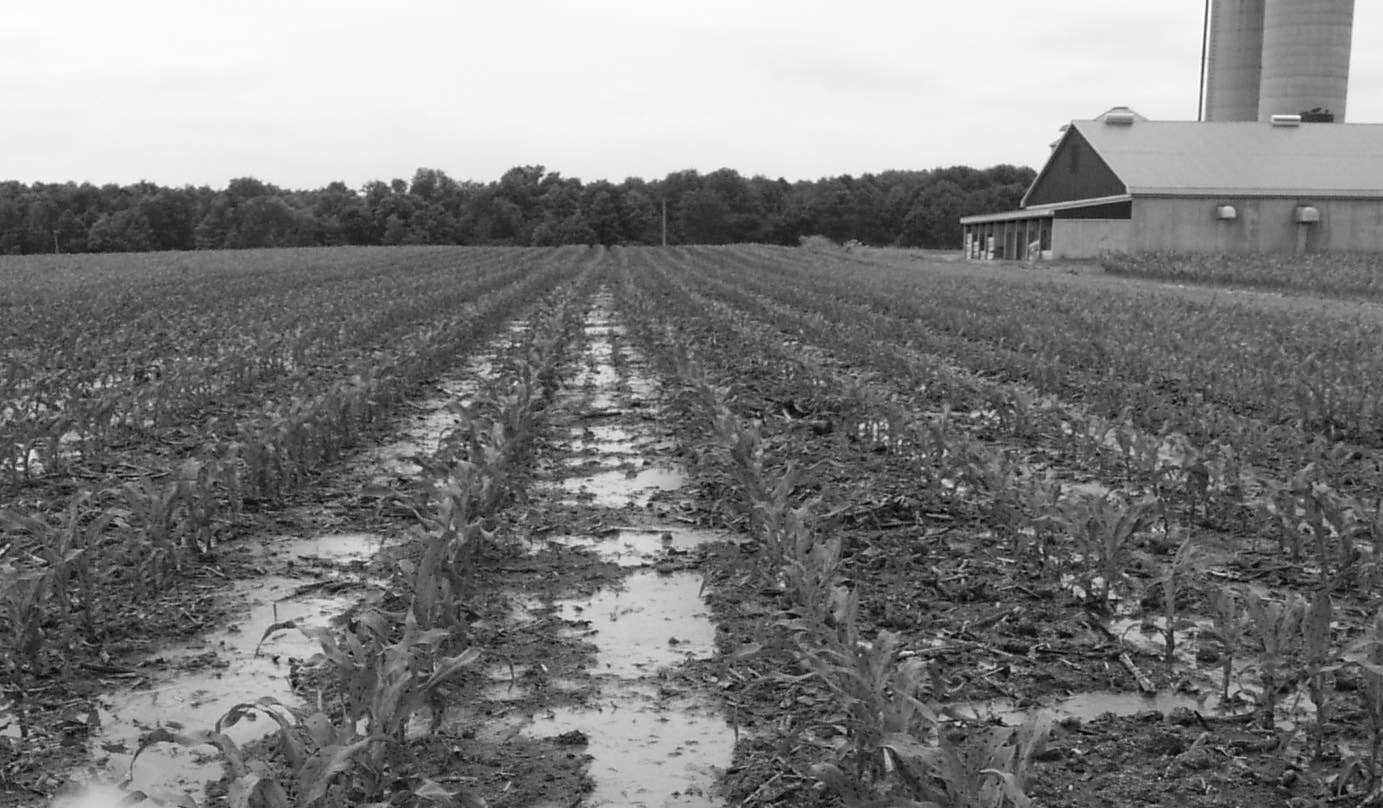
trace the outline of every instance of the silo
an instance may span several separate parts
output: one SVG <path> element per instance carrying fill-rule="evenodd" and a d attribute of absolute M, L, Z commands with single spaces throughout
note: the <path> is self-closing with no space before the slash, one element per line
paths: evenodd
<path fill-rule="evenodd" d="M 1265 121 L 1275 114 L 1302 114 L 1321 119 L 1320 113 L 1328 113 L 1337 122 L 1344 122 L 1345 114 L 1355 0 L 1268 0 L 1265 13 L 1258 118 Z"/>
<path fill-rule="evenodd" d="M 1206 56 L 1205 121 L 1254 121 L 1259 119 L 1259 100 L 1265 15 L 1265 0 L 1214 0 L 1211 13 L 1209 39 Z"/>

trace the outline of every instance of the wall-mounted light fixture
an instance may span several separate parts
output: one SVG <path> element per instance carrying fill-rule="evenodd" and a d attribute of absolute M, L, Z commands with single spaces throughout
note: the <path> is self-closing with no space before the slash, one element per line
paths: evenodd
<path fill-rule="evenodd" d="M 1298 224 L 1315 224 L 1320 222 L 1321 216 L 1319 211 L 1316 207 L 1308 205 L 1298 205 L 1295 210 L 1294 221 Z"/>
<path fill-rule="evenodd" d="M 1217 220 L 1228 221 L 1236 220 L 1238 216 L 1237 209 L 1232 205 L 1224 204 L 1226 205 L 1220 205 L 1215 208 L 1215 217 Z"/>

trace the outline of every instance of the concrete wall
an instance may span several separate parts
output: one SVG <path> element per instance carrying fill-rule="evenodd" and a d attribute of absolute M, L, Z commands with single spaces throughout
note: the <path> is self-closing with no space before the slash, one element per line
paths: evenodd
<path fill-rule="evenodd" d="M 1106 251 L 1130 252 L 1131 221 L 1126 219 L 1055 219 L 1053 223 L 1052 240 L 1052 258 L 1093 258 Z"/>
<path fill-rule="evenodd" d="M 1383 251 L 1383 200 L 1323 200 L 1306 197 L 1250 199 L 1227 197 L 1207 199 L 1139 198 L 1133 204 L 1132 233 L 1128 249 L 1135 251 L 1164 250 L 1195 252 L 1292 252 L 1303 248 L 1310 251 Z M 1312 205 L 1320 211 L 1321 222 L 1303 228 L 1294 222 L 1298 205 Z M 1216 206 L 1233 204 L 1238 214 L 1234 221 L 1220 221 L 1215 218 Z"/>

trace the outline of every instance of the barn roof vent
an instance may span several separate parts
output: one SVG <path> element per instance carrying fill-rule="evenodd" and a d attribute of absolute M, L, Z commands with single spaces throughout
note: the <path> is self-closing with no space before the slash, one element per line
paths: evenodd
<path fill-rule="evenodd" d="M 1132 126 L 1137 119 L 1137 115 L 1131 111 L 1110 111 L 1103 116 L 1104 123 L 1108 126 Z"/>
<path fill-rule="evenodd" d="M 1270 119 L 1273 126 L 1278 127 L 1298 127 L 1302 122 L 1302 116 L 1299 114 L 1273 114 Z"/>

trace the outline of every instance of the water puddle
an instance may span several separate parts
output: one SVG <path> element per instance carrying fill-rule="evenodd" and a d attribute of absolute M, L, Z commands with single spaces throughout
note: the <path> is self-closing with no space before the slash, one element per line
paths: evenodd
<path fill-rule="evenodd" d="M 558 616 L 583 626 L 581 634 L 600 648 L 594 673 L 629 678 L 652 675 L 660 668 L 678 664 L 689 659 L 713 656 L 715 631 L 700 595 L 704 583 L 700 574 L 683 572 L 664 575 L 647 569 L 625 577 L 622 588 L 602 590 L 589 599 L 556 602 Z"/>
<path fill-rule="evenodd" d="M 7 703 L 0 703 L 0 739 L 19 740 L 22 736 L 22 729 L 17 716 L 14 712 L 12 706 Z"/>
<path fill-rule="evenodd" d="M 560 677 L 549 677 L 545 668 L 534 670 L 511 669 L 506 665 L 498 665 L 486 671 L 487 683 L 482 692 L 485 699 L 492 702 L 523 702 L 535 696 L 541 691 L 561 693 L 576 693 L 582 689 L 583 684 L 575 679 Z"/>
<path fill-rule="evenodd" d="M 625 428 L 615 425 L 592 425 L 583 428 L 572 440 L 573 448 L 578 453 L 592 452 L 602 454 L 632 454 L 636 449 L 636 440 Z"/>
<path fill-rule="evenodd" d="M 225 602 L 243 605 L 243 612 L 224 628 L 192 643 L 162 649 L 144 665 L 150 673 L 147 687 L 110 693 L 99 704 L 100 728 L 91 735 L 91 767 L 80 780 L 119 781 L 131 776 L 131 786 L 161 799 L 175 799 L 183 794 L 200 795 L 206 783 L 220 778 L 224 769 L 213 747 L 190 748 L 168 743 L 153 746 L 140 755 L 133 772 L 129 766 L 143 734 L 160 727 L 191 732 L 210 729 L 232 706 L 270 696 L 290 704 L 299 701 L 292 682 L 297 664 L 320 651 L 316 643 L 297 632 L 282 630 L 260 644 L 265 631 L 275 623 L 292 620 L 308 625 L 324 625 L 360 600 L 361 575 L 344 571 L 338 566 L 324 576 L 319 563 L 347 564 L 366 560 L 380 547 L 380 537 L 368 534 L 344 534 L 290 542 L 264 550 L 285 556 L 289 570 L 300 564 L 312 568 L 310 577 L 269 576 L 233 583 Z M 278 727 L 268 716 L 254 716 L 225 730 L 237 746 L 262 738 Z"/>
<path fill-rule="evenodd" d="M 666 529 L 617 528 L 601 536 L 566 535 L 548 538 L 548 541 L 565 546 L 589 549 L 602 559 L 624 567 L 646 566 L 670 555 L 688 553 L 709 542 L 734 540 L 730 536 L 710 531 L 671 527 Z"/>
<path fill-rule="evenodd" d="M 527 733 L 535 737 L 585 738 L 587 753 L 591 756 L 590 773 L 596 785 L 592 793 L 580 804 L 587 806 L 628 806 L 632 808 L 710 808 L 724 804 L 712 797 L 717 778 L 731 762 L 733 739 L 725 720 L 694 699 L 665 696 L 653 685 L 622 684 L 603 691 L 601 702 L 594 708 L 556 710 L 535 718 Z"/>
<path fill-rule="evenodd" d="M 1165 618 L 1159 617 L 1120 618 L 1109 621 L 1108 630 L 1126 645 L 1144 654 L 1163 660 L 1165 656 L 1166 642 L 1164 630 Z M 1197 651 L 1208 637 L 1214 637 L 1213 619 L 1184 617 L 1178 620 L 1173 651 L 1174 662 L 1179 668 L 1198 669 Z M 1212 647 L 1218 648 L 1219 644 L 1217 640 L 1210 643 Z"/>
<path fill-rule="evenodd" d="M 597 646 L 591 671 L 597 694 L 583 706 L 539 711 L 520 731 L 533 738 L 552 738 L 581 748 L 590 758 L 595 790 L 579 803 L 585 806 L 682 806 L 700 808 L 722 804 L 710 796 L 720 774 L 731 762 L 735 735 L 713 701 L 683 683 L 675 669 L 688 661 L 710 659 L 715 653 L 715 628 L 702 597 L 703 577 L 696 572 L 659 572 L 650 566 L 729 536 L 677 526 L 619 527 L 596 536 L 568 535 L 549 538 L 553 544 L 587 549 L 631 572 L 616 586 L 579 600 L 559 600 L 550 605 L 571 627 L 566 634 Z M 612 321 L 609 295 L 598 296 L 587 324 L 587 356 L 573 386 L 573 410 L 584 414 L 571 430 L 568 444 L 577 456 L 563 466 L 568 474 L 553 486 L 569 500 L 604 508 L 647 508 L 658 493 L 680 489 L 688 482 L 684 472 L 658 459 L 658 440 L 641 420 L 628 418 L 638 389 L 651 395 L 655 386 L 629 365 L 640 360 L 622 340 L 617 345 L 612 338 L 623 332 Z M 524 687 L 522 674 L 510 680 L 492 682 L 492 690 L 503 692 Z"/>
<path fill-rule="evenodd" d="M 1166 717 L 1176 710 L 1188 710 L 1212 718 L 1241 715 L 1260 709 L 1261 690 L 1240 680 L 1228 703 L 1224 702 L 1218 692 L 1208 691 L 1197 694 L 1162 692 L 1150 695 L 1133 692 L 1117 693 L 1096 691 L 1077 693 L 1067 697 L 1021 707 L 1010 700 L 1002 699 L 979 703 L 948 704 L 945 712 L 954 717 L 980 721 L 996 721 L 1009 726 L 1021 725 L 1035 710 L 1049 711 L 1058 719 L 1075 719 L 1087 723 L 1107 714 L 1122 717 L 1136 716 L 1153 711 Z M 1293 694 L 1280 696 L 1275 716 L 1278 728 L 1290 730 L 1297 729 L 1315 720 L 1316 708 L 1305 692 L 1299 690 Z"/>
<path fill-rule="evenodd" d="M 1000 699 L 987 702 L 948 705 L 948 712 L 961 717 L 982 721 L 997 721 L 1010 726 L 1020 725 L 1035 711 L 1041 709 L 1052 713 L 1059 719 L 1072 717 L 1086 723 L 1106 714 L 1124 717 L 1152 711 L 1168 714 L 1179 708 L 1200 712 L 1216 709 L 1218 697 L 1161 692 L 1147 697 L 1139 693 L 1120 693 L 1093 691 L 1079 693 L 1047 703 L 1021 707 L 1010 700 Z"/>
<path fill-rule="evenodd" d="M 560 487 L 572 495 L 572 499 L 599 507 L 616 508 L 634 507 L 647 508 L 657 493 L 677 490 L 686 485 L 687 477 L 681 470 L 668 467 L 654 466 L 638 471 L 613 470 L 580 477 L 570 477 L 563 480 Z"/>
<path fill-rule="evenodd" d="M 481 381 L 493 373 L 493 355 L 496 349 L 492 347 L 485 349 L 467 363 L 462 371 L 454 377 L 443 380 L 436 385 L 437 394 L 417 404 L 413 415 L 394 442 L 369 449 L 365 454 L 384 476 L 411 477 L 418 475 L 422 469 L 412 458 L 430 456 L 436 452 L 444 436 L 460 424 L 464 408 L 475 395 Z"/>
<path fill-rule="evenodd" d="M 733 732 L 710 701 L 692 693 L 678 693 L 661 681 L 659 672 L 689 660 L 710 658 L 714 653 L 715 630 L 701 597 L 702 578 L 696 573 L 661 574 L 648 569 L 628 575 L 621 588 L 602 591 L 588 599 L 555 603 L 560 616 L 579 625 L 578 633 L 598 647 L 594 672 L 600 688 L 592 706 L 551 710 L 536 716 L 523 732 L 532 737 L 560 736 L 584 744 L 592 759 L 591 775 L 597 787 L 584 804 L 590 806 L 714 806 L 711 792 L 720 772 L 730 765 L 733 748 Z M 629 532 L 634 544 L 640 544 L 655 532 Z"/>

